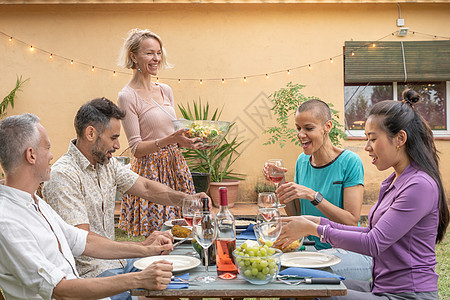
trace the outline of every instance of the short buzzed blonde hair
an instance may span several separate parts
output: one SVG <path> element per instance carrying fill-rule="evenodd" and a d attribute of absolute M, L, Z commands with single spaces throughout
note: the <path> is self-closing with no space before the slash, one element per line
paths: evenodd
<path fill-rule="evenodd" d="M 162 53 L 161 58 L 161 62 L 158 69 L 167 69 L 173 67 L 167 60 L 166 50 L 163 46 L 161 38 L 156 34 L 147 29 L 140 29 L 136 28 L 129 31 L 128 36 L 122 46 L 118 60 L 118 65 L 124 68 L 131 69 L 136 69 L 136 64 L 132 60 L 130 56 L 130 52 L 136 54 L 144 39 L 152 38 L 158 41 L 161 47 L 161 51 Z"/>

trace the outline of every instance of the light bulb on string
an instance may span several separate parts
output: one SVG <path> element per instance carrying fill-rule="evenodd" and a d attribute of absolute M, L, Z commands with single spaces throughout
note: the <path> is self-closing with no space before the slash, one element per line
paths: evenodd
<path fill-rule="evenodd" d="M 351 55 L 352 56 L 356 55 L 355 54 L 352 50 Z"/>
<path fill-rule="evenodd" d="M 9 38 L 9 42 L 12 42 L 13 38 L 11 35 Z"/>
<path fill-rule="evenodd" d="M 243 79 L 244 83 L 247 82 L 247 77 L 244 77 Z"/>
<path fill-rule="evenodd" d="M 113 75 L 115 78 L 116 75 L 116 71 L 113 71 Z"/>
<path fill-rule="evenodd" d="M 267 73 L 266 75 L 265 73 L 266 79 L 269 79 L 269 75 Z"/>
<path fill-rule="evenodd" d="M 30 51 L 34 51 L 34 49 L 32 45 L 30 45 Z"/>
<path fill-rule="evenodd" d="M 92 65 L 91 71 L 94 72 L 95 71 L 95 67 L 93 66 Z"/>
<path fill-rule="evenodd" d="M 290 70 L 287 70 L 287 74 L 290 75 Z"/>
<path fill-rule="evenodd" d="M 373 48 L 377 46 L 376 45 L 374 42 L 372 45 Z"/>
<path fill-rule="evenodd" d="M 72 61 L 71 59 L 70 64 L 73 65 L 74 63 L 73 59 Z"/>
<path fill-rule="evenodd" d="M 312 68 L 310 63 L 308 66 L 309 70 L 313 69 Z"/>
<path fill-rule="evenodd" d="M 156 82 L 159 83 L 159 77 L 157 77 Z"/>
<path fill-rule="evenodd" d="M 222 77 L 222 84 L 226 83 L 225 82 L 225 81 Z"/>
<path fill-rule="evenodd" d="M 53 54 L 51 53 L 49 56 L 50 60 L 51 59 L 53 58 Z"/>
<path fill-rule="evenodd" d="M 202 86 L 203 83 L 202 79 L 200 79 L 200 83 Z"/>
<path fill-rule="evenodd" d="M 330 63 L 334 63 L 333 58 L 330 58 Z"/>
<path fill-rule="evenodd" d="M 178 81 L 179 85 L 181 82 L 181 80 L 179 78 Z"/>

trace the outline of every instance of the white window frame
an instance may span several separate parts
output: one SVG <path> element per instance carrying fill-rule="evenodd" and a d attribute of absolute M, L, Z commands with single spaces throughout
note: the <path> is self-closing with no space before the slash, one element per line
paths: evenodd
<path fill-rule="evenodd" d="M 447 130 L 432 130 L 434 138 L 445 137 L 450 137 L 450 81 L 446 81 L 446 125 Z M 345 132 L 348 138 L 349 137 L 358 137 L 356 138 L 364 137 L 365 139 L 365 131 L 363 130 L 352 130 L 346 129 Z M 393 100 L 398 100 L 397 97 L 398 93 L 397 86 L 397 82 L 392 82 L 393 90 Z M 345 110 L 344 113 L 345 115 Z"/>

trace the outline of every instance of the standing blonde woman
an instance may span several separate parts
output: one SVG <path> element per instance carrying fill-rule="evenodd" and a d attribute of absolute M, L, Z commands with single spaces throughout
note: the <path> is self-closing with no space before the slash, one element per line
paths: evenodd
<path fill-rule="evenodd" d="M 170 67 L 167 61 L 165 49 L 163 48 L 161 38 L 150 30 L 133 29 L 129 33 L 122 47 L 118 65 L 133 70 L 133 75 L 129 83 L 119 92 L 118 101 L 119 107 L 127 113 L 122 122 L 134 158 L 132 162 L 132 170 L 142 176 L 152 180 L 160 182 L 176 190 L 191 194 L 195 192 L 194 186 L 191 174 L 179 147 L 185 147 L 199 150 L 203 145 L 197 142 L 197 138 L 190 139 L 184 136 L 185 129 L 175 131 L 171 121 L 176 118 L 172 89 L 166 84 L 153 82 L 151 77 L 157 75 L 158 70 Z M 166 220 L 177 218 L 181 216 L 180 208 L 156 204 L 135 196 L 125 195 L 122 203 L 119 227 L 134 236 L 147 236 L 156 230 L 160 230 Z"/>

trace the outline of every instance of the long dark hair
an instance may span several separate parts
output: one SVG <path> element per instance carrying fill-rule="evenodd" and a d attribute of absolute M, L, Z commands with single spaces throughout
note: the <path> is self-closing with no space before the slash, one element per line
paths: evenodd
<path fill-rule="evenodd" d="M 379 123 L 382 129 L 391 137 L 396 136 L 400 130 L 404 130 L 407 134 L 407 140 L 405 144 L 407 154 L 412 162 L 421 170 L 433 178 L 437 184 L 439 189 L 439 222 L 436 240 L 437 243 L 441 242 L 445 234 L 449 221 L 449 212 L 439 170 L 439 159 L 438 152 L 434 143 L 432 131 L 428 124 L 423 118 L 414 108 L 414 104 L 418 102 L 420 98 L 420 94 L 410 89 L 408 89 L 402 92 L 403 101 L 395 101 L 389 100 L 380 102 L 374 105 L 369 112 L 369 116 L 377 116 L 381 117 Z"/>

